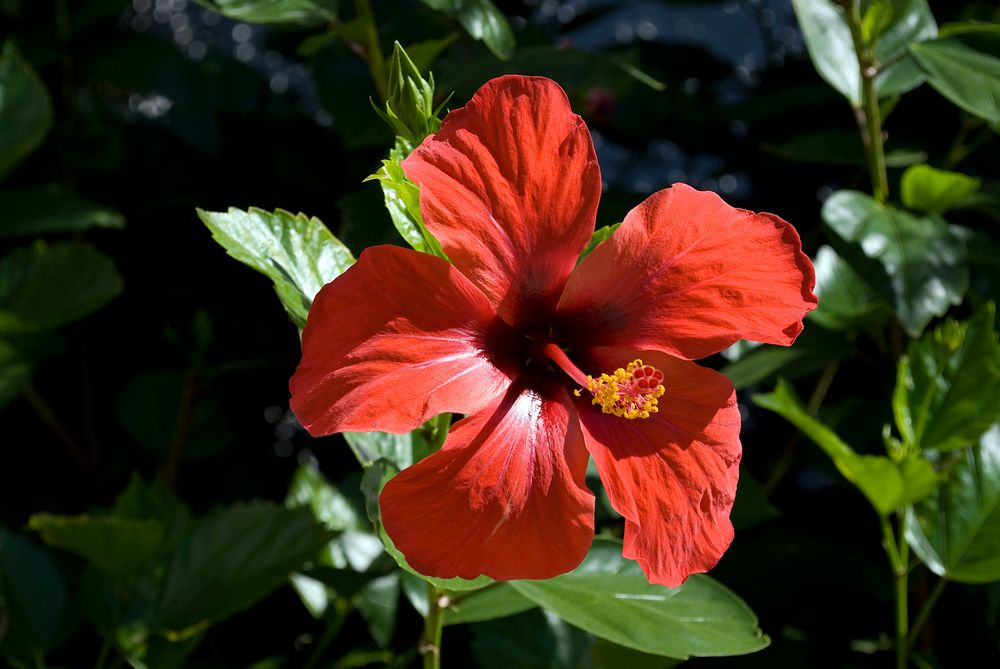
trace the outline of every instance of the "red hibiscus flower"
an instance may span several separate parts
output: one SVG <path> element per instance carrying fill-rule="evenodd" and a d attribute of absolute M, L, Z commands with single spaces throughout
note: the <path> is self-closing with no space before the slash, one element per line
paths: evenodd
<path fill-rule="evenodd" d="M 729 518 L 738 478 L 740 418 L 732 385 L 722 375 L 692 363 L 743 338 L 789 346 L 802 329 L 802 316 L 815 306 L 813 269 L 792 226 L 775 216 L 731 208 L 715 195 L 678 184 L 654 194 L 629 213 L 613 236 L 576 264 L 593 231 L 602 182 L 590 135 L 559 86 L 544 77 L 505 76 L 486 83 L 465 107 L 454 111 L 403 163 L 407 176 L 419 185 L 422 217 L 452 261 L 388 245 L 365 250 L 355 265 L 317 294 L 303 334 L 303 358 L 290 384 L 294 412 L 311 434 L 379 430 L 403 434 L 442 412 L 463 413 L 440 450 L 390 479 L 380 497 L 384 529 L 416 570 L 436 577 L 542 579 L 568 571 L 580 563 L 593 539 L 594 496 L 584 483 L 588 457 L 593 457 L 614 508 L 625 518 L 624 555 L 637 560 L 650 581 L 672 586 L 715 565 L 734 536 Z"/>

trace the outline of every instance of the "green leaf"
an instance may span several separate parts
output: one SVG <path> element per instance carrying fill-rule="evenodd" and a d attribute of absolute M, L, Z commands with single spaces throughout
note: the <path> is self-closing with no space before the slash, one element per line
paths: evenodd
<path fill-rule="evenodd" d="M 232 19 L 255 23 L 313 25 L 320 25 L 328 23 L 336 19 L 336 0 L 195 0 L 200 4 Z"/>
<path fill-rule="evenodd" d="M 122 518 L 111 516 L 57 516 L 45 513 L 39 513 L 31 516 L 27 527 L 39 533 L 46 544 L 75 553 L 116 579 L 126 579 L 153 562 L 160 554 L 165 544 L 166 536 L 165 528 L 159 523 L 154 521 Z"/>
<path fill-rule="evenodd" d="M 464 624 L 495 619 L 517 614 L 536 607 L 536 603 L 522 594 L 509 583 L 495 583 L 463 596 L 445 609 L 444 625 Z"/>
<path fill-rule="evenodd" d="M 614 232 L 620 227 L 621 223 L 619 222 L 596 229 L 591 238 L 579 257 L 578 261 L 587 255 L 599 245 L 611 237 Z"/>
<path fill-rule="evenodd" d="M 21 394 L 30 383 L 34 372 L 34 366 L 16 345 L 8 341 L 0 340 L 0 410 Z"/>
<path fill-rule="evenodd" d="M 894 13 L 893 0 L 868 0 L 862 3 L 862 33 L 866 43 L 872 43 L 880 37 L 892 22 Z"/>
<path fill-rule="evenodd" d="M 5 619 L 6 634 L 0 633 L 0 652 L 4 656 L 25 652 L 42 653 L 49 651 L 56 645 L 60 626 L 66 606 L 67 595 L 64 581 L 49 553 L 26 538 L 0 528 L 0 615 L 0 619 Z"/>
<path fill-rule="evenodd" d="M 162 590 L 157 606 L 157 622 L 159 627 L 172 633 L 173 638 L 185 638 L 212 622 L 217 622 L 247 608 L 286 582 L 291 573 L 316 556 L 331 537 L 331 533 L 315 520 L 308 509 L 287 509 L 266 501 L 239 504 L 213 512 L 198 525 L 167 561 Z"/>
<path fill-rule="evenodd" d="M 806 132 L 794 135 L 782 142 L 773 144 L 765 143 L 760 147 L 766 152 L 787 161 L 820 164 L 865 166 L 867 160 L 861 138 L 857 130 L 824 130 Z M 927 160 L 927 152 L 910 148 L 896 148 L 887 152 L 885 158 L 887 167 L 904 167 Z"/>
<path fill-rule="evenodd" d="M 782 512 L 769 501 L 762 485 L 755 478 L 745 471 L 741 471 L 735 500 L 731 515 L 731 520 L 737 532 L 763 523 L 780 516 Z"/>
<path fill-rule="evenodd" d="M 382 167 L 375 173 L 366 178 L 365 181 L 378 180 L 382 189 L 385 205 L 397 230 L 406 242 L 416 250 L 447 258 L 439 242 L 427 229 L 423 222 L 422 215 L 419 204 L 419 188 L 407 178 L 401 165 L 402 161 L 410 151 L 404 140 L 397 139 L 396 145 L 390 153 L 390 158 L 382 161 Z"/>
<path fill-rule="evenodd" d="M 756 616 L 738 597 L 707 576 L 695 574 L 676 589 L 650 584 L 637 564 L 622 557 L 620 544 L 598 538 L 583 563 L 572 572 L 544 581 L 511 581 L 511 585 L 523 595 L 577 627 L 618 644 L 646 653 L 684 659 L 693 656 L 719 656 L 745 654 L 765 648 L 770 641 L 758 627 Z"/>
<path fill-rule="evenodd" d="M 896 386 L 893 396 L 893 407 L 897 425 L 905 444 L 915 449 L 928 450 L 949 450 L 963 448 L 976 442 L 1000 417 L 1000 346 L 994 326 L 995 306 L 989 303 L 965 323 L 959 323 L 950 319 L 919 340 L 911 342 L 906 355 L 899 362 Z"/>
<path fill-rule="evenodd" d="M 915 60 L 926 74 L 929 82 L 939 93 L 961 108 L 992 123 L 1000 123 L 1000 34 L 983 33 L 979 35 L 954 36 L 911 45 L 910 50 Z"/>
<path fill-rule="evenodd" d="M 1000 424 L 996 424 L 983 436 L 978 445 L 951 454 L 942 454 L 939 460 L 946 467 L 947 481 L 935 495 L 918 504 L 906 517 L 906 538 L 916 553 L 932 571 L 944 578 L 965 583 L 985 583 L 1000 580 Z"/>
<path fill-rule="evenodd" d="M 25 237 L 67 232 L 79 232 L 95 227 L 121 229 L 124 225 L 124 217 L 115 210 L 65 192 L 52 192 L 42 189 L 0 190 L 0 211 L 4 212 L 0 224 L 0 238 Z"/>
<path fill-rule="evenodd" d="M 343 435 L 361 465 L 365 467 L 380 459 L 384 459 L 390 462 L 399 470 L 403 469 L 420 460 L 425 454 L 425 447 L 414 433 L 394 434 L 382 432 L 344 432 Z"/>
<path fill-rule="evenodd" d="M 217 242 L 223 246 L 229 255 L 269 277 L 274 283 L 276 291 L 290 318 L 300 329 L 304 327 L 310 306 L 317 292 L 326 284 L 344 272 L 355 262 L 349 250 L 316 217 L 308 218 L 303 214 L 294 215 L 284 210 L 278 209 L 272 213 L 256 208 L 247 211 L 231 208 L 226 212 L 208 212 L 198 209 L 198 215 L 209 228 Z"/>
<path fill-rule="evenodd" d="M 910 166 L 904 173 L 901 180 L 901 200 L 907 208 L 940 214 L 956 206 L 962 201 L 978 192 L 982 184 L 982 180 L 959 173 L 936 169 L 927 164 Z"/>
<path fill-rule="evenodd" d="M 647 654 L 622 646 L 612 643 L 605 639 L 596 639 L 591 649 L 591 657 L 593 664 L 593 669 L 672 669 L 682 664 L 683 660 L 667 657 Z"/>
<path fill-rule="evenodd" d="M 185 383 L 184 373 L 172 370 L 152 370 L 130 377 L 113 403 L 113 410 L 120 424 L 139 446 L 158 460 L 162 460 L 170 450 L 178 420 Z M 218 396 L 209 389 L 201 393 L 193 407 L 184 454 L 184 461 L 201 460 L 223 452 L 232 445 L 232 432 L 225 419 L 225 414 Z"/>
<path fill-rule="evenodd" d="M 52 121 L 51 101 L 47 90 L 32 67 L 21 55 L 12 41 L 8 40 L 0 53 L 0 181 L 20 161 L 35 150 L 44 140 Z"/>
<path fill-rule="evenodd" d="M 830 457 L 841 474 L 864 494 L 879 514 L 887 515 L 916 501 L 929 494 L 939 482 L 928 462 L 914 456 L 898 463 L 885 456 L 859 455 L 831 429 L 809 414 L 789 383 L 782 378 L 772 393 L 753 395 L 753 402 L 784 417 L 821 448 Z"/>
<path fill-rule="evenodd" d="M 515 45 L 515 39 L 507 19 L 491 0 L 423 0 L 424 4 L 436 10 L 441 11 L 456 19 L 465 29 L 471 37 L 484 43 L 496 57 L 505 60 L 512 56 Z"/>
<path fill-rule="evenodd" d="M 395 625 L 400 589 L 400 571 L 374 579 L 366 584 L 358 594 L 355 600 L 357 608 L 368 625 L 369 631 L 380 648 L 389 648 L 391 643 Z"/>
<path fill-rule="evenodd" d="M 406 571 L 444 590 L 460 591 L 478 589 L 494 581 L 485 575 L 472 580 L 458 578 L 444 579 L 425 576 L 410 567 L 404 556 L 394 545 L 382 526 L 379 504 L 379 496 L 383 487 L 399 470 L 395 464 L 384 458 L 380 458 L 366 466 L 361 485 L 362 492 L 365 496 L 367 514 L 375 529 L 376 533 L 389 555 Z"/>
<path fill-rule="evenodd" d="M 861 105 L 861 87 L 860 68 L 849 26 L 843 11 L 833 0 L 791 0 L 812 61 L 821 77 L 855 106 Z M 887 97 L 908 91 L 923 82 L 924 76 L 908 56 L 906 49 L 909 44 L 935 38 L 937 27 L 926 0 L 899 0 L 894 3 L 893 19 L 886 25 L 884 17 L 877 20 L 881 31 L 876 47 L 877 59 L 884 67 L 874 81 L 879 97 Z"/>
<path fill-rule="evenodd" d="M 76 242 L 64 242 L 48 245 L 40 241 L 31 246 L 18 248 L 0 259 L 0 335 L 12 335 L 54 329 L 80 319 L 98 310 L 122 292 L 122 281 L 112 260 L 87 244 Z"/>
<path fill-rule="evenodd" d="M 736 389 L 743 389 L 765 381 L 779 374 L 794 377 L 813 373 L 822 369 L 831 362 L 849 356 L 853 351 L 853 346 L 843 335 L 818 327 L 808 327 L 791 347 L 768 345 L 761 345 L 744 354 L 736 361 L 719 370 L 730 379 Z"/>
<path fill-rule="evenodd" d="M 829 246 L 822 246 L 818 250 L 813 262 L 816 273 L 815 291 L 819 299 L 819 304 L 807 317 L 812 321 L 830 330 L 874 330 L 882 326 L 889 308 L 873 288 L 868 285 L 854 269 Z"/>
<path fill-rule="evenodd" d="M 590 662 L 590 648 L 594 642 L 593 637 L 561 620 L 553 613 L 535 608 L 518 615 L 472 624 L 470 628 L 472 635 L 471 649 L 476 661 L 475 666 L 480 669 L 593 669 Z M 614 669 L 633 669 L 629 664 Z"/>
<path fill-rule="evenodd" d="M 968 287 L 969 275 L 967 252 L 963 240 L 940 218 L 933 216 L 918 218 L 905 212 L 880 203 L 864 193 L 852 191 L 838 191 L 828 198 L 822 209 L 823 220 L 849 247 L 844 254 L 870 287 L 882 287 L 902 326 L 911 337 L 918 337 L 932 317 L 943 315 L 948 308 L 961 302 Z"/>

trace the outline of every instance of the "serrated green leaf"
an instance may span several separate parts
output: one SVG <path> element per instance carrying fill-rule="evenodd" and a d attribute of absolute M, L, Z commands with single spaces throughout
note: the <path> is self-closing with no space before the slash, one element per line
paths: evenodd
<path fill-rule="evenodd" d="M 910 166 L 904 173 L 901 179 L 901 200 L 906 207 L 932 213 L 942 213 L 956 206 L 962 201 L 978 192 L 982 184 L 982 180 L 959 173 L 936 169 L 927 164 Z"/>
<path fill-rule="evenodd" d="M 97 227 L 118 229 L 124 227 L 124 217 L 115 210 L 68 193 L 48 191 L 41 189 L 0 190 L 0 238 L 25 237 L 67 232 L 77 232 Z"/>
<path fill-rule="evenodd" d="M 446 258 L 439 242 L 427 229 L 423 222 L 422 215 L 419 204 L 419 187 L 406 177 L 401 164 L 408 152 L 404 142 L 397 139 L 397 145 L 390 153 L 390 158 L 382 161 L 382 167 L 374 174 L 367 177 L 365 181 L 378 180 L 382 189 L 385 205 L 397 230 L 406 242 L 415 250 Z"/>
<path fill-rule="evenodd" d="M 939 93 L 961 108 L 992 123 L 1000 123 L 1000 33 L 984 33 L 960 35 L 910 45 L 910 51 L 916 61 L 926 74 L 929 82 Z"/>
<path fill-rule="evenodd" d="M 60 624 L 65 611 L 67 596 L 65 582 L 48 552 L 25 537 L 14 534 L 0 527 L 0 599 L 3 603 L 3 616 L 6 628 L 5 634 L 0 637 L 0 652 L 9 657 L 16 653 L 44 653 L 52 649 L 56 643 Z"/>
<path fill-rule="evenodd" d="M 38 533 L 46 544 L 77 554 L 115 579 L 125 579 L 150 565 L 161 554 L 166 542 L 166 531 L 163 525 L 156 521 L 104 516 L 57 516 L 45 513 L 32 515 L 27 526 Z"/>
<path fill-rule="evenodd" d="M 51 101 L 47 90 L 32 67 L 21 55 L 12 41 L 8 40 L 0 53 L 0 181 L 20 161 L 35 150 L 44 140 L 52 121 Z"/>
<path fill-rule="evenodd" d="M 676 589 L 650 584 L 637 564 L 622 557 L 620 544 L 598 538 L 583 563 L 572 572 L 544 581 L 510 581 L 511 585 L 523 595 L 577 627 L 618 644 L 646 653 L 684 659 L 693 656 L 720 656 L 745 654 L 765 648 L 770 641 L 758 627 L 756 615 L 738 597 L 707 576 L 695 574 Z"/>
<path fill-rule="evenodd" d="M 200 4 L 232 19 L 254 23 L 312 25 L 321 25 L 336 20 L 336 0 L 195 0 Z"/>
<path fill-rule="evenodd" d="M 906 517 L 906 538 L 916 553 L 931 570 L 944 578 L 965 583 L 985 583 L 1000 580 L 1000 423 L 984 434 L 978 445 L 952 453 L 940 455 L 939 462 L 946 470 L 947 481 L 936 494 L 919 503 Z"/>
<path fill-rule="evenodd" d="M 246 211 L 231 208 L 226 212 L 209 212 L 198 209 L 198 215 L 209 228 L 217 242 L 224 247 L 229 255 L 267 276 L 274 282 L 275 289 L 291 320 L 301 329 L 305 324 L 310 306 L 317 292 L 326 284 L 344 272 L 355 262 L 349 250 L 316 217 L 308 218 L 303 214 L 295 215 L 280 209 L 270 213 L 253 207 Z"/>
<path fill-rule="evenodd" d="M 40 241 L 31 246 L 18 248 L 0 259 L 0 335 L 8 336 L 54 329 L 80 319 L 98 310 L 122 292 L 122 280 L 115 267 L 114 261 L 87 244 L 76 242 L 64 242 L 48 245 Z"/>
<path fill-rule="evenodd" d="M 893 398 L 893 408 L 898 429 L 907 445 L 919 450 L 949 450 L 963 448 L 976 442 L 984 432 L 1000 418 L 1000 348 L 994 326 L 996 309 L 991 302 L 964 323 L 948 320 L 918 341 L 911 342 L 905 357 L 900 360 Z"/>
<path fill-rule="evenodd" d="M 822 217 L 829 228 L 847 243 L 844 256 L 869 285 L 881 291 L 892 306 L 901 324 L 910 336 L 918 337 L 932 317 L 943 315 L 948 308 L 961 302 L 968 287 L 969 275 L 967 251 L 963 240 L 942 219 L 932 216 L 918 218 L 898 209 L 879 203 L 868 195 L 854 191 L 838 191 L 828 198 L 822 209 Z"/>
<path fill-rule="evenodd" d="M 512 56 L 515 45 L 515 39 L 507 19 L 491 0 L 423 0 L 424 4 L 436 10 L 441 11 L 456 19 L 473 39 L 483 42 L 497 58 L 505 60 Z"/>
<path fill-rule="evenodd" d="M 807 317 L 812 321 L 830 330 L 873 330 L 880 327 L 889 313 L 888 307 L 873 288 L 866 283 L 856 271 L 829 246 L 822 246 L 818 250 L 813 262 L 816 273 L 815 292 L 819 298 L 819 304 Z"/>
<path fill-rule="evenodd" d="M 458 578 L 442 579 L 423 575 L 410 567 L 404 556 L 395 546 L 385 531 L 381 521 L 381 515 L 379 505 L 379 496 L 383 487 L 400 470 L 395 464 L 384 458 L 379 458 L 366 467 L 360 486 L 365 497 L 367 514 L 375 529 L 376 533 L 389 555 L 406 571 L 444 590 L 460 591 L 478 589 L 494 581 L 485 575 L 472 580 Z"/>
<path fill-rule="evenodd" d="M 156 606 L 156 624 L 176 639 L 186 638 L 212 622 L 218 622 L 250 606 L 286 582 L 290 574 L 315 557 L 333 535 L 315 520 L 308 509 L 288 509 L 269 502 L 250 502 L 221 509 L 207 516 L 176 549 L 167 560 L 161 594 Z"/>
<path fill-rule="evenodd" d="M 843 11 L 833 0 L 791 0 L 812 61 L 821 77 L 855 106 L 861 105 L 861 87 L 860 68 L 849 26 Z M 932 39 L 937 35 L 937 27 L 926 0 L 900 0 L 894 3 L 892 20 L 882 28 L 877 41 L 877 59 L 884 67 L 874 81 L 879 97 L 887 97 L 908 91 L 923 82 L 925 76 L 907 55 L 907 46 L 912 43 Z"/>
<path fill-rule="evenodd" d="M 779 414 L 795 426 L 827 454 L 844 477 L 858 488 L 867 498 L 879 514 L 887 515 L 929 495 L 940 482 L 929 463 L 915 456 L 896 462 L 885 456 L 859 455 L 830 428 L 809 414 L 789 383 L 782 378 L 772 393 L 755 395 L 752 399 L 755 404 Z"/>

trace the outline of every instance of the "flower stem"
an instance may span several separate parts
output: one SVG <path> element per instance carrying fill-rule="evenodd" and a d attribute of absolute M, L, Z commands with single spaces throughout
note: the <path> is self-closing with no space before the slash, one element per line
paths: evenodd
<path fill-rule="evenodd" d="M 875 86 L 875 78 L 879 72 L 875 52 L 875 44 L 865 44 L 862 30 L 859 3 L 855 2 L 845 11 L 859 65 L 859 73 L 861 84 L 861 107 L 855 107 L 855 114 L 866 150 L 874 194 L 877 201 L 886 202 L 889 196 L 889 189 L 886 169 L 882 122 L 878 96 Z"/>
<path fill-rule="evenodd" d="M 930 593 L 927 597 L 918 613 L 910 630 L 907 645 L 911 650 L 916 643 L 919 634 L 930 615 L 931 612 L 944 590 L 948 582 L 946 578 L 940 578 Z"/>
<path fill-rule="evenodd" d="M 886 516 L 880 516 L 880 520 L 884 544 L 892 569 L 894 577 L 895 611 L 895 641 L 896 669 L 906 669 L 909 655 L 908 630 L 908 545 L 904 536 L 904 514 L 898 513 L 898 541 Z"/>
<path fill-rule="evenodd" d="M 56 416 L 53 410 L 38 393 L 32 385 L 27 385 L 22 391 L 26 400 L 36 413 L 55 435 L 68 453 L 79 462 L 82 467 L 88 471 L 94 471 L 94 464 L 83 451 L 76 440 L 62 424 Z"/>
<path fill-rule="evenodd" d="M 419 647 L 420 652 L 423 657 L 423 669 L 440 669 L 441 649 L 444 615 L 444 611 L 440 603 L 442 592 L 428 582 L 428 610 Z"/>

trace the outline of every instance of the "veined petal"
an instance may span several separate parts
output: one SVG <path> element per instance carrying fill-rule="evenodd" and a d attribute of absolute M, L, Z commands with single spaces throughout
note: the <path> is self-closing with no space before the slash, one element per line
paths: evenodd
<path fill-rule="evenodd" d="M 292 409 L 303 425 L 315 436 L 344 431 L 380 430 L 399 433 L 409 431 L 437 414 L 448 412 L 473 413 L 503 393 L 510 384 L 510 377 L 499 369 L 489 350 L 489 337 L 501 337 L 505 325 L 499 320 L 485 296 L 452 266 L 442 259 L 393 246 L 377 246 L 363 252 L 355 265 L 320 291 L 312 304 L 302 339 L 303 357 L 290 383 Z"/>
<path fill-rule="evenodd" d="M 512 322 L 538 309 L 551 309 L 593 230 L 601 187 L 600 172 L 589 132 L 581 118 L 571 111 L 565 92 L 553 81 L 541 77 L 503 76 L 485 83 L 467 105 L 446 115 L 439 132 L 427 138 L 402 164 L 408 177 L 420 186 L 420 205 L 426 227 L 438 238 L 452 262 L 487 295 L 502 317 Z"/>
<path fill-rule="evenodd" d="M 793 227 L 775 215 L 731 208 L 714 193 L 698 191 L 680 183 L 654 194 L 630 212 L 614 235 L 583 259 L 568 282 L 558 308 L 566 332 L 585 332 L 586 344 L 658 350 L 687 359 L 698 359 L 719 351 L 741 339 L 789 346 L 802 330 L 802 317 L 818 304 L 813 290 L 816 275 Z"/>
<path fill-rule="evenodd" d="M 650 581 L 673 587 L 683 582 L 690 574 L 708 571 L 717 563 L 735 534 L 729 517 L 735 496 L 742 450 L 739 439 L 740 419 L 733 387 L 723 375 L 698 365 L 653 351 L 601 349 L 592 353 L 593 363 L 610 369 L 636 357 L 664 372 L 665 394 L 659 399 L 659 411 L 645 419 L 628 420 L 601 413 L 597 407 L 584 406 L 586 395 L 578 401 L 586 443 L 613 505 L 626 519 L 623 556 L 637 560 Z"/>
<path fill-rule="evenodd" d="M 586 554 L 593 537 L 594 496 L 585 486 L 587 455 L 576 411 L 565 390 L 559 389 L 551 399 L 515 386 L 500 400 L 454 425 L 443 448 L 388 481 L 380 496 L 382 519 L 387 533 L 414 569 L 424 574 L 444 578 L 460 577 L 470 579 L 485 574 L 497 580 L 549 578 L 576 568 Z"/>

